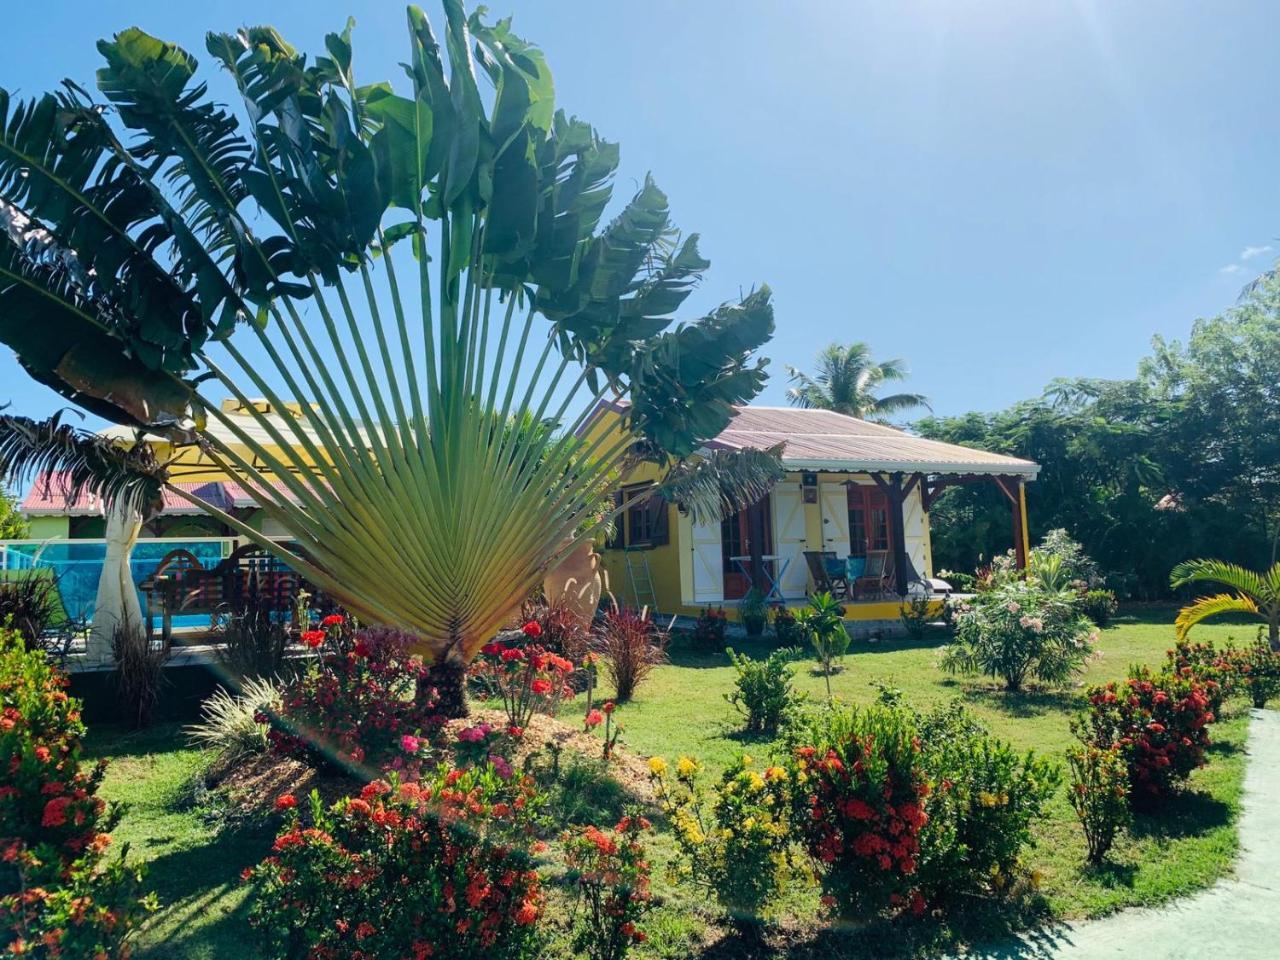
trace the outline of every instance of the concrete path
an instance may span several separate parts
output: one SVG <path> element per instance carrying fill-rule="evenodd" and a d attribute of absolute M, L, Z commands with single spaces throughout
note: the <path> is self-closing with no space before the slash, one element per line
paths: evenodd
<path fill-rule="evenodd" d="M 970 953 L 967 957 L 985 960 L 1246 960 L 1278 960 L 1280 956 L 1280 711 L 1254 710 L 1247 742 L 1248 759 L 1239 827 L 1240 849 L 1235 876 L 1201 893 L 1160 908 L 1126 910 L 1111 917 L 1034 932 L 1013 943 Z"/>

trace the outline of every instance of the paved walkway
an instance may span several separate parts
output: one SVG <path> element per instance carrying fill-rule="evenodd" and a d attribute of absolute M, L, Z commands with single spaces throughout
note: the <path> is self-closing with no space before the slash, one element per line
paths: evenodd
<path fill-rule="evenodd" d="M 1253 711 L 1247 745 L 1248 755 L 1239 830 L 1241 848 L 1234 878 L 1224 880 L 1208 890 L 1160 908 L 1128 910 L 1100 920 L 1067 925 L 1029 935 L 1019 941 L 968 955 L 983 960 L 1160 960 L 1277 960 L 1280 956 L 1280 711 Z"/>

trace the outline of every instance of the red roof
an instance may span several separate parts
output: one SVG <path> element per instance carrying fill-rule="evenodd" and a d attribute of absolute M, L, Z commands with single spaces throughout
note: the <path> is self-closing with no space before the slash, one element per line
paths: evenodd
<path fill-rule="evenodd" d="M 22 502 L 21 511 L 28 515 L 85 516 L 102 515 L 104 511 L 100 499 L 83 491 L 73 502 L 68 502 L 65 474 L 42 474 L 36 480 Z M 245 486 L 235 481 L 206 481 L 202 482 L 174 482 L 172 486 L 185 491 L 220 509 L 227 510 L 238 507 L 257 507 L 258 503 Z M 163 505 L 160 515 L 196 515 L 205 512 L 172 490 L 163 490 Z M 277 480 L 272 484 L 286 493 L 290 500 L 297 502 L 297 498 L 286 490 L 281 482 Z"/>

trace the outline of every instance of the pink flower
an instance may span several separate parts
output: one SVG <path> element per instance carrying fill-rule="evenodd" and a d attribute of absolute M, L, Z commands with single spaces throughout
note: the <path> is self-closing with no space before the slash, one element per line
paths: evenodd
<path fill-rule="evenodd" d="M 457 735 L 457 739 L 462 742 L 473 743 L 482 741 L 489 733 L 491 729 L 488 724 L 480 724 L 460 730 Z"/>
<path fill-rule="evenodd" d="M 420 740 L 415 736 L 407 734 L 401 737 L 400 744 L 403 751 L 412 754 L 416 754 L 420 747 Z"/>
<path fill-rule="evenodd" d="M 586 714 L 584 721 L 585 728 L 589 729 L 599 725 L 604 722 L 604 716 L 599 709 L 593 709 Z"/>
<path fill-rule="evenodd" d="M 513 770 L 509 762 L 501 756 L 495 754 L 490 756 L 489 760 L 498 776 L 504 780 L 510 780 L 513 775 Z"/>

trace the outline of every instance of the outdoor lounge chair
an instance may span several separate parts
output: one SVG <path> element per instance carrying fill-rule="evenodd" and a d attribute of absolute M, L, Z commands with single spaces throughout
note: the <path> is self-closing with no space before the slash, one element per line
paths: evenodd
<path fill-rule="evenodd" d="M 835 552 L 813 551 L 804 551 L 804 555 L 814 587 L 814 593 L 828 592 L 834 599 L 847 599 L 849 595 L 849 584 L 847 575 Z"/>
<path fill-rule="evenodd" d="M 911 596 L 931 598 L 937 596 L 944 597 L 950 595 L 954 588 L 946 581 L 936 578 L 926 578 L 921 576 L 915 568 L 909 553 L 905 557 L 907 580 L 906 596 Z M 893 573 L 890 569 L 887 575 L 888 583 L 892 585 Z"/>
<path fill-rule="evenodd" d="M 863 570 L 853 584 L 853 594 L 855 598 L 868 596 L 878 599 L 886 594 L 891 573 L 888 567 L 888 551 L 869 551 L 866 556 Z"/>

